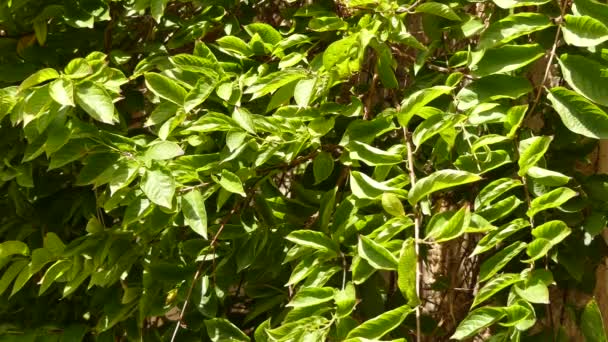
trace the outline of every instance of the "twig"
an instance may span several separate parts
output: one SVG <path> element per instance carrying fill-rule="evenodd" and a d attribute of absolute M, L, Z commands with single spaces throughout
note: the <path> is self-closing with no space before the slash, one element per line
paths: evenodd
<path fill-rule="evenodd" d="M 412 11 L 419 3 L 423 1 L 424 0 L 418 0 L 409 6 L 405 8 L 399 8 L 395 11 L 398 13 L 413 13 Z"/>
<path fill-rule="evenodd" d="M 205 263 L 201 262 L 194 276 L 191 284 L 189 288 L 177 322 L 174 330 L 172 335 L 171 342 L 174 342 L 182 322 L 185 313 L 196 282 L 202 273 L 204 264 Z M 215 272 L 215 247 L 217 243 L 218 239 L 224 228 L 234 214 L 240 208 L 240 203 L 237 203 L 230 212 L 221 223 L 220 227 L 214 236 L 210 244 L 213 250 L 213 267 Z"/>
<path fill-rule="evenodd" d="M 549 75 L 553 60 L 555 59 L 556 51 L 560 36 L 561 30 L 561 23 L 565 14 L 566 7 L 568 0 L 565 0 L 563 5 L 559 0 L 557 0 L 558 5 L 560 9 L 561 14 L 558 21 L 558 25 L 553 45 L 552 46 L 547 63 L 542 80 L 538 86 L 538 90 L 532 106 L 530 109 L 529 113 L 533 114 L 540 100 L 543 91 L 543 87 Z"/>
<path fill-rule="evenodd" d="M 372 79 L 371 85 L 367 96 L 366 103 L 364 110 L 364 115 L 363 120 L 369 120 L 373 117 L 371 113 L 373 104 L 373 98 L 375 97 L 377 78 L 378 80 L 378 73 L 374 72 Z"/>
<path fill-rule="evenodd" d="M 415 241 L 414 241 L 416 264 L 415 282 L 416 296 L 421 299 L 421 269 L 420 246 L 419 247 L 421 224 L 421 219 L 418 205 L 414 205 L 414 234 Z M 403 132 L 407 147 L 408 166 L 411 186 L 415 186 L 416 182 L 416 177 L 414 167 L 413 145 L 412 143 L 411 136 L 406 127 L 403 127 Z M 416 318 L 416 341 L 421 342 L 421 319 L 420 304 L 415 308 Z"/>

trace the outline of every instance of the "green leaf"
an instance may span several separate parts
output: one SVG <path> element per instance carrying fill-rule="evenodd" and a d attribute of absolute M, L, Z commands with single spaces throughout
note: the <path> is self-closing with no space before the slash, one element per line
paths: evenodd
<path fill-rule="evenodd" d="M 463 234 L 465 229 L 469 226 L 471 215 L 468 206 L 464 206 L 453 215 L 443 224 L 429 232 L 428 236 L 433 238 L 437 242 L 443 242 L 451 240 L 458 237 Z"/>
<path fill-rule="evenodd" d="M 596 236 L 602 232 L 606 225 L 606 216 L 602 213 L 595 211 L 593 211 L 590 215 L 586 217 L 583 223 L 583 227 L 586 233 L 590 234 L 592 236 Z"/>
<path fill-rule="evenodd" d="M 249 45 L 239 38 L 234 36 L 225 36 L 216 40 L 216 42 L 220 47 L 224 51 L 232 55 L 235 55 L 239 57 L 248 57 L 253 55 L 253 52 Z"/>
<path fill-rule="evenodd" d="M 527 172 L 527 170 L 536 164 L 545 154 L 553 138 L 549 136 L 537 136 L 520 141 L 519 147 L 519 151 L 520 157 L 518 161 L 519 168 L 518 175 L 523 177 Z"/>
<path fill-rule="evenodd" d="M 323 151 L 317 155 L 313 161 L 313 173 L 315 180 L 315 184 L 319 184 L 328 178 L 332 174 L 334 167 L 334 158 L 330 153 Z"/>
<path fill-rule="evenodd" d="M 477 153 L 475 155 L 469 154 L 462 155 L 454 162 L 454 166 L 461 170 L 473 173 L 480 174 L 480 175 L 491 171 L 502 166 L 512 162 L 511 157 L 507 151 L 503 150 L 496 150 L 498 151 L 493 151 Z"/>
<path fill-rule="evenodd" d="M 506 43 L 522 36 L 541 30 L 545 29 L 553 25 L 549 17 L 545 15 L 536 13 L 523 12 L 523 13 L 512 14 L 491 24 L 482 34 L 478 45 L 479 49 L 485 49 Z"/>
<path fill-rule="evenodd" d="M 550 241 L 551 245 L 556 245 L 566 238 L 571 233 L 571 229 L 562 221 L 557 220 L 553 220 L 545 223 L 537 227 L 532 230 L 532 235 L 537 238 L 541 238 Z"/>
<path fill-rule="evenodd" d="M 515 285 L 513 288 L 518 295 L 528 302 L 538 304 L 547 304 L 550 302 L 548 286 L 554 282 L 552 274 L 548 270 L 539 269 L 531 271 L 525 283 Z"/>
<path fill-rule="evenodd" d="M 523 185 L 520 180 L 509 178 L 501 178 L 491 182 L 482 189 L 477 196 L 475 200 L 475 208 L 477 209 L 482 208 L 490 204 L 497 198 L 511 190 Z"/>
<path fill-rule="evenodd" d="M 603 342 L 607 341 L 606 330 L 604 326 L 601 312 L 595 299 L 591 299 L 585 306 L 581 316 L 580 325 L 582 332 L 585 337 L 586 341 Z"/>
<path fill-rule="evenodd" d="M 526 212 L 527 216 L 532 217 L 539 212 L 549 209 L 558 207 L 565 203 L 573 197 L 577 196 L 577 192 L 568 188 L 562 187 L 553 190 L 538 197 L 533 199 L 530 204 L 530 209 Z"/>
<path fill-rule="evenodd" d="M 289 69 L 287 70 L 278 71 L 257 79 L 255 83 L 246 89 L 245 94 L 252 94 L 252 100 L 273 92 L 282 87 L 292 82 L 306 77 L 307 75 L 304 70 L 298 69 Z"/>
<path fill-rule="evenodd" d="M 38 294 L 40 296 L 44 294 L 52 284 L 54 282 L 62 276 L 69 270 L 70 270 L 72 266 L 72 262 L 68 260 L 59 260 L 49 267 L 42 278 L 40 282 L 40 288 Z"/>
<path fill-rule="evenodd" d="M 3 274 L 0 280 L 0 296 L 6 290 L 11 283 L 18 275 L 23 269 L 27 269 L 28 261 L 26 260 L 17 260 L 11 264 Z"/>
<path fill-rule="evenodd" d="M 150 145 L 144 154 L 144 158 L 148 160 L 166 160 L 175 158 L 184 154 L 184 152 L 178 144 L 174 142 L 168 141 L 159 141 Z"/>
<path fill-rule="evenodd" d="M 481 264 L 478 277 L 480 283 L 489 279 L 497 273 L 503 268 L 515 257 L 521 253 L 526 247 L 526 243 L 519 241 L 517 241 L 512 244 L 506 247 L 499 251 L 494 255 L 486 260 Z"/>
<path fill-rule="evenodd" d="M 348 23 L 347 23 L 339 17 L 335 16 L 327 16 L 325 17 L 318 17 L 312 18 L 309 22 L 308 27 L 312 30 L 317 32 L 321 32 L 341 30 L 346 30 L 348 27 Z"/>
<path fill-rule="evenodd" d="M 205 320 L 204 323 L 209 337 L 211 341 L 215 342 L 234 341 L 250 341 L 250 338 L 232 323 L 228 320 L 223 318 L 214 318 L 209 320 Z"/>
<path fill-rule="evenodd" d="M 178 68 L 182 70 L 197 73 L 200 78 L 206 82 L 216 79 L 223 71 L 221 67 L 213 54 L 206 48 L 207 51 L 203 51 L 204 56 L 185 54 L 178 54 L 170 57 L 170 62 Z M 197 44 L 197 47 L 204 50 L 201 44 Z"/>
<path fill-rule="evenodd" d="M 471 153 L 475 153 L 479 148 L 487 146 L 504 142 L 509 140 L 509 138 L 507 137 L 495 134 L 490 134 L 482 136 L 474 142 L 471 146 Z"/>
<path fill-rule="evenodd" d="M 512 99 L 516 99 L 532 91 L 532 87 L 529 81 L 524 78 L 501 74 L 494 74 L 476 80 L 460 90 L 456 96 L 458 110 L 466 110 L 472 108 L 481 103 L 505 98 Z"/>
<path fill-rule="evenodd" d="M 74 86 L 72 81 L 64 78 L 60 78 L 50 83 L 49 90 L 50 96 L 58 103 L 65 106 L 75 106 L 74 97 Z"/>
<path fill-rule="evenodd" d="M 463 340 L 474 336 L 487 327 L 502 319 L 505 315 L 503 308 L 487 307 L 482 307 L 470 312 L 459 324 L 455 332 L 450 338 L 459 340 Z"/>
<path fill-rule="evenodd" d="M 500 7 L 504 9 L 508 9 L 517 7 L 532 6 L 539 6 L 546 3 L 550 2 L 550 0 L 493 0 L 494 3 Z"/>
<path fill-rule="evenodd" d="M 111 97 L 105 89 L 94 83 L 90 82 L 84 82 L 76 86 L 75 98 L 78 105 L 89 115 L 96 120 L 104 123 L 111 124 L 117 121 L 114 105 Z"/>
<path fill-rule="evenodd" d="M 48 31 L 48 26 L 46 21 L 44 20 L 34 20 L 33 25 L 34 30 L 36 38 L 40 46 L 44 46 L 46 42 Z"/>
<path fill-rule="evenodd" d="M 379 149 L 361 142 L 352 140 L 345 146 L 349 151 L 349 156 L 351 159 L 360 160 L 371 166 L 384 165 L 392 165 L 397 164 L 403 161 L 402 156 L 398 153 L 390 152 Z"/>
<path fill-rule="evenodd" d="M 176 82 L 168 77 L 157 73 L 145 73 L 145 79 L 146 87 L 159 97 L 165 99 L 174 103 L 178 105 L 184 105 L 184 102 L 188 94 L 185 89 Z"/>
<path fill-rule="evenodd" d="M 63 166 L 69 163 L 84 157 L 87 153 L 90 147 L 89 142 L 82 139 L 73 139 L 66 144 L 61 147 L 58 151 L 52 154 L 51 159 L 48 170 L 52 170 Z"/>
<path fill-rule="evenodd" d="M 527 175 L 532 178 L 538 183 L 543 185 L 552 186 L 559 186 L 567 184 L 571 178 L 561 173 L 554 171 L 534 166 L 527 170 Z"/>
<path fill-rule="evenodd" d="M 451 20 L 458 21 L 462 20 L 460 18 L 448 5 L 440 3 L 434 2 L 426 2 L 415 7 L 415 11 L 421 13 L 426 13 L 431 14 L 445 18 Z"/>
<path fill-rule="evenodd" d="M 327 237 L 324 233 L 316 231 L 308 230 L 297 230 L 292 232 L 284 238 L 288 240 L 299 245 L 308 247 L 312 248 L 316 250 L 326 251 L 330 251 L 335 253 L 339 251 L 339 249 L 336 243 Z"/>
<path fill-rule="evenodd" d="M 602 77 L 602 70 L 607 67 L 594 60 L 581 56 L 576 55 L 562 54 L 558 60 L 562 71 L 563 77 L 571 88 L 584 96 L 590 100 L 603 106 L 608 106 L 608 77 Z"/>
<path fill-rule="evenodd" d="M 552 246 L 551 241 L 546 239 L 541 238 L 537 238 L 530 242 L 527 247 L 526 252 L 530 259 L 522 261 L 525 262 L 532 262 L 539 259 L 543 257 L 548 253 Z"/>
<path fill-rule="evenodd" d="M 6 241 L 1 243 L 0 244 L 0 260 L 13 255 L 22 255 L 26 256 L 29 255 L 29 250 L 28 245 L 20 241 Z"/>
<path fill-rule="evenodd" d="M 337 307 L 336 311 L 336 315 L 340 318 L 349 316 L 354 309 L 357 301 L 356 294 L 355 286 L 349 281 L 345 286 L 343 290 L 337 291 L 334 298 Z"/>
<path fill-rule="evenodd" d="M 389 186 L 384 183 L 377 181 L 363 173 L 356 171 L 351 171 L 350 178 L 350 185 L 352 193 L 356 196 L 360 198 L 366 198 L 373 199 L 382 196 L 385 192 L 389 192 L 398 191 L 399 189 Z"/>
<path fill-rule="evenodd" d="M 497 276 L 488 282 L 480 289 L 475 297 L 473 302 L 471 306 L 472 308 L 484 302 L 503 289 L 516 283 L 522 281 L 520 274 L 505 273 Z"/>
<path fill-rule="evenodd" d="M 169 0 L 150 0 L 150 11 L 153 19 L 159 24 L 163 16 L 166 6 L 166 5 Z"/>
<path fill-rule="evenodd" d="M 47 81 L 50 80 L 55 79 L 59 77 L 59 73 L 54 69 L 50 68 L 42 69 L 31 75 L 22 82 L 19 87 L 19 91 L 22 92 L 27 89 Z"/>
<path fill-rule="evenodd" d="M 565 24 L 562 26 L 563 36 L 567 44 L 583 47 L 589 47 L 599 45 L 608 39 L 608 27 L 600 21 L 589 16 L 575 16 L 567 14 L 564 16 Z"/>
<path fill-rule="evenodd" d="M 505 45 L 501 47 L 486 50 L 482 59 L 471 67 L 473 74 L 480 77 L 498 73 L 505 73 L 522 68 L 540 58 L 544 55 L 545 51 L 539 44 L 525 44 L 523 45 Z"/>
<path fill-rule="evenodd" d="M 358 251 L 358 255 L 369 263 L 373 267 L 376 269 L 397 270 L 398 266 L 398 260 L 389 250 L 365 236 L 359 236 Z"/>
<path fill-rule="evenodd" d="M 239 177 L 233 173 L 225 169 L 223 169 L 221 173 L 221 178 L 218 183 L 226 190 L 232 193 L 239 194 L 244 197 L 246 196 L 242 183 Z"/>
<path fill-rule="evenodd" d="M 330 287 L 309 287 L 301 289 L 296 293 L 294 297 L 286 306 L 296 308 L 312 306 L 327 302 L 333 299 L 336 292 L 334 288 Z"/>
<path fill-rule="evenodd" d="M 522 229 L 530 226 L 530 221 L 519 218 L 508 223 L 489 233 L 480 240 L 477 245 L 472 254 L 473 255 L 477 255 L 484 252 L 489 250 L 513 234 Z"/>
<path fill-rule="evenodd" d="M 391 89 L 397 88 L 399 84 L 395 76 L 393 68 L 393 64 L 394 62 L 391 50 L 386 44 L 383 43 L 379 44 L 372 44 L 378 55 L 376 69 L 377 67 L 378 74 L 384 88 Z M 422 5 L 429 4 L 427 3 Z"/>
<path fill-rule="evenodd" d="M 413 309 L 406 305 L 395 309 L 385 312 L 378 316 L 366 321 L 348 333 L 347 339 L 359 337 L 369 339 L 378 339 L 382 337 L 399 326 L 403 321 L 413 310 Z"/>
<path fill-rule="evenodd" d="M 584 15 L 592 17 L 596 19 L 601 22 L 606 23 L 608 20 L 608 5 L 598 1 L 590 0 L 577 0 L 573 2 L 572 11 L 577 15 Z"/>
<path fill-rule="evenodd" d="M 356 34 L 343 38 L 340 40 L 335 41 L 328 46 L 323 53 L 323 65 L 327 70 L 331 70 L 335 66 L 343 62 L 348 61 L 354 57 L 353 55 L 358 55 L 359 43 L 359 36 L 360 35 Z"/>
<path fill-rule="evenodd" d="M 55 258 L 53 254 L 48 250 L 44 248 L 38 248 L 32 251 L 32 259 L 28 266 L 23 269 L 19 274 L 15 280 L 11 294 L 11 298 L 15 294 L 20 291 L 20 290 L 34 274 L 38 272 L 44 265 L 54 260 Z"/>
<path fill-rule="evenodd" d="M 448 129 L 465 120 L 467 116 L 456 114 L 438 114 L 430 117 L 417 126 L 413 133 L 412 138 L 413 143 L 418 147 L 426 141 L 436 135 Z"/>
<path fill-rule="evenodd" d="M 497 202 L 489 206 L 477 211 L 477 214 L 481 216 L 489 222 L 493 222 L 508 216 L 510 214 L 520 205 L 521 205 L 522 201 L 518 199 L 515 195 L 513 195 Z"/>
<path fill-rule="evenodd" d="M 274 45 L 278 44 L 282 39 L 282 35 L 274 28 L 270 25 L 265 23 L 253 23 L 245 26 L 244 28 L 250 36 L 257 34 L 261 37 L 263 42 Z"/>
<path fill-rule="evenodd" d="M 390 219 L 366 236 L 379 243 L 384 243 L 389 241 L 393 237 L 402 231 L 410 227 L 414 226 L 414 222 L 410 218 L 406 216 L 398 216 Z"/>
<path fill-rule="evenodd" d="M 419 299 L 416 292 L 416 257 L 415 244 L 413 238 L 409 238 L 404 241 L 400 254 L 397 272 L 398 272 L 398 287 L 403 295 L 408 301 L 408 305 L 415 306 L 419 304 Z"/>
<path fill-rule="evenodd" d="M 159 166 L 154 166 L 151 168 L 146 170 L 142 178 L 140 186 L 146 197 L 155 204 L 168 208 L 173 208 L 173 200 L 176 184 L 170 170 Z"/>
<path fill-rule="evenodd" d="M 232 117 L 237 124 L 246 131 L 252 134 L 256 134 L 255 124 L 254 124 L 252 116 L 250 112 L 245 108 L 236 106 L 233 112 Z"/>
<path fill-rule="evenodd" d="M 119 155 L 115 153 L 98 153 L 96 154 L 92 154 L 88 156 L 82 161 L 84 165 L 80 172 L 78 176 L 75 184 L 80 185 L 86 185 L 96 183 L 99 178 L 108 170 L 113 170 L 113 167 L 116 163 L 119 157 Z"/>
<path fill-rule="evenodd" d="M 293 95 L 294 99 L 296 103 L 300 108 L 304 108 L 308 106 L 313 99 L 314 101 L 315 94 L 317 90 L 315 86 L 317 83 L 317 78 L 312 78 L 310 79 L 303 79 L 298 82 L 295 87 Z M 280 89 L 286 89 L 285 88 Z"/>
<path fill-rule="evenodd" d="M 562 121 L 567 128 L 573 132 L 592 138 L 599 139 L 608 139 L 608 114 L 603 110 L 577 93 L 562 87 L 556 87 L 551 89 L 547 97 L 551 102 L 555 110 L 559 115 Z"/>
<path fill-rule="evenodd" d="M 199 190 L 195 189 L 182 196 L 182 210 L 186 224 L 192 228 L 192 230 L 207 240 L 208 237 L 207 230 L 207 215 L 203 196 Z"/>
<path fill-rule="evenodd" d="M 71 79 L 77 79 L 85 77 L 93 73 L 93 70 L 90 64 L 83 58 L 77 58 L 70 61 L 64 69 L 66 76 Z"/>
<path fill-rule="evenodd" d="M 399 197 L 391 193 L 384 193 L 381 200 L 382 206 L 386 212 L 393 216 L 405 216 L 405 211 L 402 203 Z"/>
<path fill-rule="evenodd" d="M 202 76 L 197 82 L 195 86 L 189 91 L 184 100 L 184 108 L 188 113 L 204 102 L 211 94 L 215 89 L 217 82 L 215 79 L 206 76 Z"/>
<path fill-rule="evenodd" d="M 521 125 L 528 109 L 528 104 L 524 105 L 514 106 L 508 109 L 507 115 L 505 119 L 505 126 L 509 131 L 507 137 L 511 139 L 515 137 L 517 133 L 517 131 Z"/>
<path fill-rule="evenodd" d="M 421 199 L 434 192 L 453 187 L 478 181 L 482 178 L 477 175 L 465 171 L 451 170 L 441 170 L 435 172 L 429 176 L 419 180 L 409 193 L 409 202 L 414 205 L 421 200 Z"/>
<path fill-rule="evenodd" d="M 435 86 L 433 87 L 427 88 L 414 92 L 403 100 L 400 107 L 401 108 L 397 115 L 399 123 L 402 127 L 407 127 L 410 120 L 419 110 L 442 95 L 448 94 L 452 89 L 452 87 L 444 86 Z"/>

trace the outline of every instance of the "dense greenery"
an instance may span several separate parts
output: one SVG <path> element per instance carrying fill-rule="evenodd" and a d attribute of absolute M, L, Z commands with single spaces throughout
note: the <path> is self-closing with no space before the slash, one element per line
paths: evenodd
<path fill-rule="evenodd" d="M 566 292 L 593 293 L 596 269 L 607 251 L 601 234 L 608 214 L 608 177 L 595 174 L 598 140 L 608 138 L 608 5 L 594 0 L 409 1 L 405 0 L 179 0 L 0 0 L 0 295 L 0 341 L 294 341 L 465 340 L 478 335 L 493 341 L 564 341 L 574 338 L 562 323 L 573 322 L 587 341 L 606 341 L 598 304 L 591 298 L 581 305 L 566 302 Z"/>

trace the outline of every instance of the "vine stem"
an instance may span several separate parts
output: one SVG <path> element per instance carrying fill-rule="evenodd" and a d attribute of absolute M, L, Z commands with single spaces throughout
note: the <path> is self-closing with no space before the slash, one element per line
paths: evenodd
<path fill-rule="evenodd" d="M 556 51 L 559 41 L 562 27 L 561 23 L 565 14 L 566 9 L 568 0 L 564 0 L 563 4 L 558 0 L 557 1 L 558 5 L 560 9 L 561 14 L 558 20 L 557 31 L 554 40 L 544 72 L 542 80 L 538 86 L 538 90 L 532 106 L 530 109 L 530 113 L 532 114 L 536 108 L 540 100 L 542 93 L 543 93 L 542 88 L 547 80 L 550 72 L 553 61 L 556 55 Z"/>
<path fill-rule="evenodd" d="M 414 243 L 416 264 L 415 277 L 415 289 L 417 298 L 421 298 L 421 272 L 422 268 L 421 266 L 420 249 L 419 240 L 420 242 L 421 219 L 417 203 L 414 207 L 414 236 L 415 240 Z M 414 163 L 413 146 L 410 133 L 405 126 L 403 127 L 403 132 L 406 143 L 407 149 L 408 165 L 410 181 L 412 188 L 416 183 L 416 177 L 414 167 Z M 416 320 L 416 341 L 421 342 L 421 315 L 420 304 L 415 308 Z"/>
<path fill-rule="evenodd" d="M 180 327 L 194 288 L 196 282 L 202 273 L 204 264 L 204 262 L 201 262 L 194 276 L 191 284 L 189 288 L 177 322 L 174 330 L 172 335 L 171 342 L 174 342 Z M 215 247 L 217 243 L 218 239 L 224 228 L 231 218 L 238 210 L 240 206 L 240 202 L 232 209 L 222 222 L 218 230 L 212 239 L 210 245 L 213 250 L 213 259 L 214 277 L 215 275 Z"/>

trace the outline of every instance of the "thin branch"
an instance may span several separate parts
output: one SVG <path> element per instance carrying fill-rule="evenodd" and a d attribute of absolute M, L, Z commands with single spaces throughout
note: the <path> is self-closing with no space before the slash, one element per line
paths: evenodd
<path fill-rule="evenodd" d="M 414 225 L 415 245 L 414 243 L 415 251 L 416 265 L 415 282 L 416 296 L 421 299 L 421 268 L 420 247 L 419 243 L 420 239 L 421 221 L 420 212 L 417 204 L 414 207 Z M 413 146 L 411 136 L 406 127 L 403 127 L 403 132 L 407 147 L 408 166 L 411 186 L 415 186 L 416 182 L 416 178 L 414 166 Z M 415 310 L 416 314 L 416 341 L 421 342 L 421 314 L 420 305 L 418 305 Z"/>
<path fill-rule="evenodd" d="M 196 282 L 202 273 L 203 268 L 205 264 L 201 262 L 194 276 L 191 284 L 189 288 L 183 305 L 175 328 L 172 335 L 171 342 L 174 342 L 180 327 L 189 302 Z M 215 247 L 217 243 L 218 239 L 224 228 L 231 218 L 239 209 L 242 202 L 235 205 L 228 215 L 225 217 L 220 226 L 220 227 L 214 236 L 210 244 L 213 250 L 213 267 L 215 272 Z"/>
<path fill-rule="evenodd" d="M 558 47 L 562 27 L 562 23 L 565 13 L 567 5 L 568 0 L 564 0 L 563 4 L 558 0 L 557 1 L 558 5 L 560 8 L 561 14 L 558 20 L 558 24 L 556 33 L 543 76 L 543 77 L 538 87 L 537 93 L 532 106 L 530 109 L 529 113 L 533 114 L 540 100 L 543 90 L 544 85 L 548 78 L 551 68 L 554 58 L 555 60 L 557 45 Z"/>
<path fill-rule="evenodd" d="M 364 113 L 363 120 L 370 120 L 372 117 L 371 110 L 372 112 L 373 101 L 375 96 L 376 90 L 376 85 L 378 78 L 378 73 L 374 72 L 372 79 L 370 88 L 367 95 L 366 104 L 364 109 Z"/>

